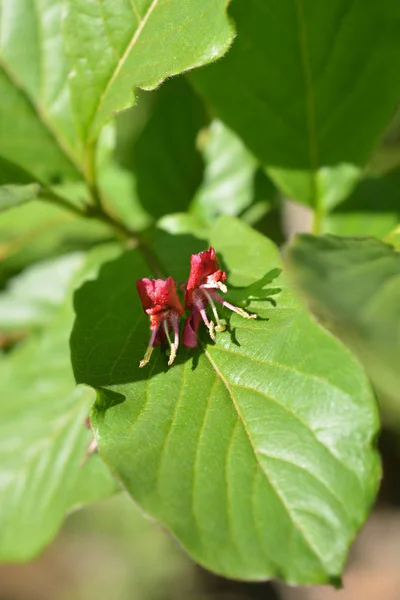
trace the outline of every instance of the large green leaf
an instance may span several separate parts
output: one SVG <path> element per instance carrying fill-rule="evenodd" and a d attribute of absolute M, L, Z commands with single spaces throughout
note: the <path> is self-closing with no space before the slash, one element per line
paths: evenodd
<path fill-rule="evenodd" d="M 157 93 L 153 108 L 153 112 L 146 125 L 131 149 L 130 160 L 125 159 L 136 177 L 137 194 L 144 209 L 155 219 L 169 213 L 186 210 L 202 178 L 203 164 L 200 152 L 196 149 L 196 142 L 200 129 L 206 125 L 205 107 L 184 78 L 180 77 L 166 82 Z"/>
<path fill-rule="evenodd" d="M 96 460 L 93 466 L 90 459 L 84 465 L 84 457 L 90 441 L 90 434 L 83 424 L 94 398 L 93 390 L 84 387 L 76 388 L 70 366 L 68 343 L 72 316 L 71 289 L 66 301 L 59 309 L 45 331 L 38 335 L 34 335 L 1 360 L 0 367 L 0 481 L 0 560 L 5 561 L 27 560 L 36 554 L 56 533 L 67 511 L 72 507 L 110 494 L 117 488 L 108 470 Z M 90 256 L 87 262 L 81 254 L 79 280 L 96 271 L 100 258 L 112 256 L 115 252 L 107 249 L 99 255 Z"/>
<path fill-rule="evenodd" d="M 344 238 L 328 235 L 320 238 L 309 236 L 300 236 L 290 250 L 289 256 L 296 280 L 311 300 L 315 308 L 361 358 L 378 389 L 390 398 L 400 401 L 400 374 L 399 365 L 400 343 L 400 254 L 390 246 L 372 238 Z"/>
<path fill-rule="evenodd" d="M 68 82 L 68 70 L 61 30 L 62 0 L 17 0 L 1 0 L 0 75 L 0 156 L 23 167 L 36 178 L 47 180 L 61 176 L 76 177 L 81 169 L 82 153 L 80 140 L 76 136 Z"/>
<path fill-rule="evenodd" d="M 96 138 L 101 127 L 115 111 L 128 107 L 133 101 L 132 85 L 153 90 L 167 77 L 207 63 L 221 56 L 229 47 L 233 32 L 226 13 L 226 0 L 204 0 L 200 3 L 196 0 L 170 0 L 166 2 L 159 0 L 66 0 L 63 27 L 71 69 L 69 81 L 74 109 L 82 139 L 91 140 Z"/>
<path fill-rule="evenodd" d="M 213 345 L 203 332 L 198 351 L 180 349 L 176 363 L 168 369 L 163 351 L 156 348 L 150 367 L 138 369 L 149 338 L 149 325 L 137 296 L 135 279 L 149 275 L 149 268 L 137 251 L 131 251 L 102 267 L 97 280 L 85 284 L 75 295 L 76 320 L 71 340 L 73 366 L 77 381 L 93 386 L 99 394 L 92 417 L 102 456 L 140 506 L 172 531 L 194 559 L 214 571 L 233 578 L 258 579 L 276 577 L 301 584 L 338 580 L 352 539 L 366 517 L 377 488 L 380 467 L 373 444 L 378 424 L 374 399 L 361 367 L 346 349 L 312 320 L 288 287 L 282 275 L 270 283 L 280 264 L 279 252 L 270 241 L 233 218 L 223 217 L 217 221 L 210 238 L 228 272 L 228 285 L 247 286 L 264 280 L 260 285 L 235 291 L 235 296 L 254 296 L 249 308 L 261 317 L 250 322 L 233 314 L 228 328 Z M 153 246 L 166 270 L 180 280 L 188 273 L 189 253 L 199 247 L 199 240 L 188 234 L 172 236 L 163 231 L 159 245 Z"/>
<path fill-rule="evenodd" d="M 253 153 L 259 157 L 271 175 L 289 197 L 322 209 L 322 204 L 331 207 L 346 196 L 358 173 L 358 165 L 363 164 L 392 115 L 400 97 L 400 81 L 397 58 L 400 53 L 400 10 L 398 0 L 385 0 L 381 3 L 343 0 L 279 0 L 257 1 L 236 0 L 231 6 L 231 13 L 237 25 L 237 37 L 232 49 L 222 61 L 193 73 L 191 78 L 216 109 L 221 119 L 239 134 Z"/>
<path fill-rule="evenodd" d="M 75 178 L 83 175 L 91 182 L 93 175 L 93 146 L 103 126 L 115 112 L 133 103 L 132 85 L 154 88 L 169 76 L 202 65 L 219 57 L 228 49 L 234 32 L 226 13 L 226 0 L 205 0 L 200 4 L 195 0 L 183 3 L 178 0 L 64 0 L 1 0 L 0 107 L 0 156 L 28 171 L 34 180 L 53 181 L 62 177 Z"/>

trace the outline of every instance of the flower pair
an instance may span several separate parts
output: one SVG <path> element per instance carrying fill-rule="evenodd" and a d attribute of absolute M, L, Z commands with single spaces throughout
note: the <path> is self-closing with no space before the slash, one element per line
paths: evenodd
<path fill-rule="evenodd" d="M 224 300 L 216 291 L 227 292 L 227 288 L 225 284 L 226 273 L 220 269 L 214 248 L 210 247 L 209 250 L 192 255 L 189 278 L 185 286 L 185 308 L 190 311 L 183 328 L 182 342 L 185 347 L 192 348 L 197 347 L 197 333 L 202 320 L 207 327 L 211 338 L 215 341 L 215 332 L 224 331 L 225 325 L 221 322 L 215 305 L 215 301 L 246 318 L 257 318 L 256 314 L 250 314 Z M 171 276 L 166 279 L 141 279 L 137 281 L 137 287 L 144 311 L 150 318 L 150 328 L 152 332 L 149 344 L 144 357 L 138 367 L 143 367 L 149 362 L 153 348 L 167 340 L 170 347 L 170 354 L 168 365 L 172 364 L 176 356 L 179 343 L 179 320 L 185 311 L 177 294 L 174 281 Z M 206 309 L 210 306 L 215 319 L 215 323 L 208 318 Z"/>

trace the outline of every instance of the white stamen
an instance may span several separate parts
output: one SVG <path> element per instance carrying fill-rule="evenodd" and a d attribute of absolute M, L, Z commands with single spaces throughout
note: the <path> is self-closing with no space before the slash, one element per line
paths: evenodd
<path fill-rule="evenodd" d="M 224 332 L 226 328 L 223 324 L 220 319 L 212 297 L 211 296 L 205 289 L 203 289 L 204 293 L 206 296 L 210 305 L 216 321 L 217 325 L 218 326 L 214 329 L 218 332 Z"/>
<path fill-rule="evenodd" d="M 255 319 L 259 316 L 256 314 L 249 313 L 243 309 L 242 309 L 231 304 L 225 300 L 221 298 L 220 299 L 217 295 L 213 297 L 218 301 L 225 307 L 245 318 L 250 319 Z"/>
<path fill-rule="evenodd" d="M 168 366 L 171 366 L 175 359 L 177 354 L 177 350 L 179 345 L 179 327 L 178 320 L 175 316 L 171 315 L 171 319 L 174 332 L 174 342 L 172 343 L 168 330 L 168 326 L 164 320 L 164 327 L 166 334 L 170 347 L 170 356 L 168 362 Z"/>
<path fill-rule="evenodd" d="M 218 284 L 217 285 L 220 290 L 224 293 L 227 293 L 228 289 L 227 291 L 227 286 L 223 283 L 220 281 L 216 283 Z"/>
<path fill-rule="evenodd" d="M 209 321 L 206 312 L 204 308 L 201 308 L 199 312 L 200 312 L 202 318 L 209 331 L 210 338 L 214 341 L 216 341 L 215 330 L 215 328 L 214 323 Z"/>
<path fill-rule="evenodd" d="M 210 281 L 206 283 L 199 287 L 205 291 L 205 289 L 220 289 L 223 293 L 227 293 L 227 286 L 223 283 L 220 281 Z"/>

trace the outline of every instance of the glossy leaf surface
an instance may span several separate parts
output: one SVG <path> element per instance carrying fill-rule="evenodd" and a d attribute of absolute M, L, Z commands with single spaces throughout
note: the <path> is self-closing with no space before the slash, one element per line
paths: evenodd
<path fill-rule="evenodd" d="M 193 557 L 208 568 L 229 577 L 249 579 L 280 578 L 296 583 L 338 581 L 352 539 L 364 520 L 376 492 L 379 473 L 378 457 L 372 446 L 377 427 L 377 414 L 372 393 L 361 368 L 349 352 L 312 320 L 279 274 L 280 258 L 274 244 L 233 218 L 219 218 L 209 238 L 228 272 L 228 284 L 234 287 L 235 302 L 252 298 L 248 308 L 260 317 L 250 321 L 224 313 L 229 329 L 219 334 L 214 345 L 203 331 L 199 350 L 179 350 L 177 362 L 169 369 L 163 349 L 155 349 L 151 364 L 142 370 L 137 367 L 149 340 L 149 323 L 142 311 L 134 280 L 149 275 L 149 268 L 137 251 L 131 251 L 104 266 L 96 280 L 86 284 L 76 293 L 75 306 L 77 316 L 71 340 L 72 360 L 77 381 L 93 386 L 99 392 L 92 418 L 103 457 L 143 509 L 169 528 Z M 188 274 L 189 248 L 197 251 L 200 241 L 188 233 L 173 236 L 161 231 L 159 244 L 153 244 L 166 272 L 180 281 Z"/>

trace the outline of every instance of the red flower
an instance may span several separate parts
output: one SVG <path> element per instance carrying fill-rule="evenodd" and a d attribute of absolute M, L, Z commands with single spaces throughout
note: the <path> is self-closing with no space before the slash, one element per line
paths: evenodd
<path fill-rule="evenodd" d="M 139 362 L 139 367 L 145 366 L 149 361 L 154 347 L 159 345 L 167 339 L 171 350 L 168 366 L 172 364 L 176 356 L 177 349 L 179 344 L 179 319 L 182 315 L 184 310 L 176 292 L 175 283 L 171 276 L 165 280 L 159 279 L 141 279 L 136 282 L 138 291 L 144 311 L 150 318 L 150 328 L 152 332 L 149 344 L 143 360 Z M 174 333 L 174 341 L 171 340 L 170 333 L 171 329 Z"/>
<path fill-rule="evenodd" d="M 197 346 L 197 332 L 202 318 L 209 331 L 210 336 L 215 342 L 215 331 L 220 332 L 225 330 L 225 325 L 220 321 L 214 300 L 245 318 L 256 318 L 257 315 L 248 313 L 242 309 L 235 306 L 226 301 L 217 294 L 216 289 L 226 294 L 227 288 L 224 283 L 226 279 L 226 273 L 220 269 L 214 248 L 210 246 L 209 250 L 198 253 L 191 256 L 191 268 L 189 278 L 186 286 L 185 301 L 185 306 L 191 311 L 184 325 L 183 338 L 183 342 L 184 346 L 192 348 Z M 209 320 L 206 311 L 207 305 L 210 305 L 217 324 Z"/>

